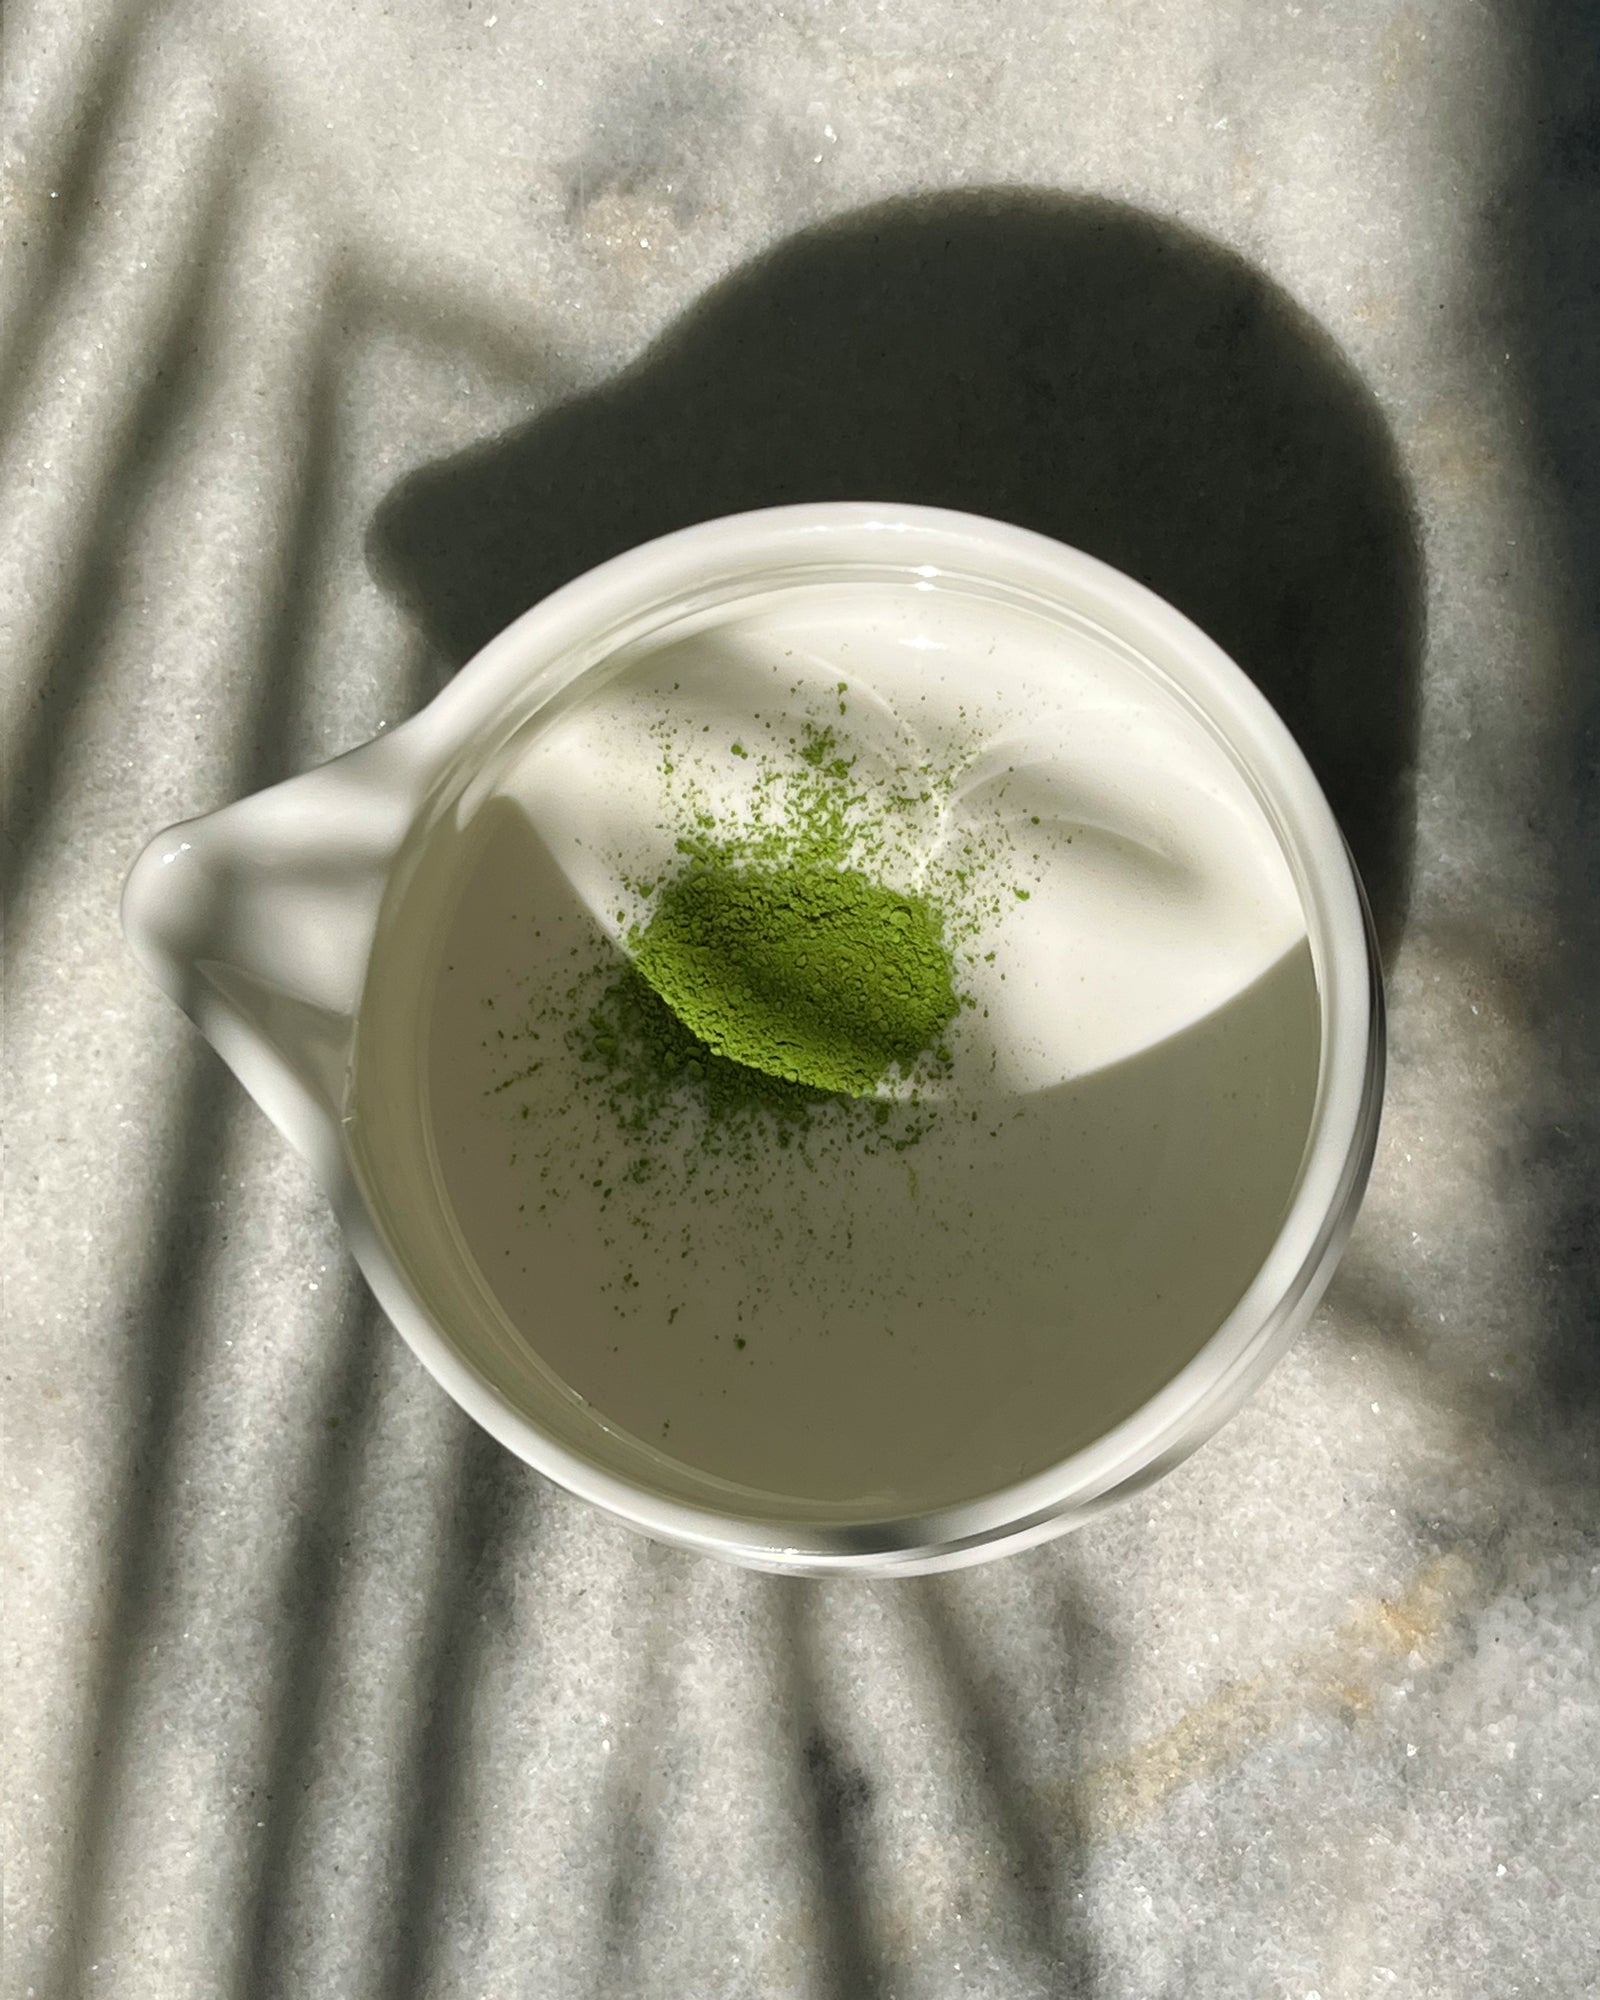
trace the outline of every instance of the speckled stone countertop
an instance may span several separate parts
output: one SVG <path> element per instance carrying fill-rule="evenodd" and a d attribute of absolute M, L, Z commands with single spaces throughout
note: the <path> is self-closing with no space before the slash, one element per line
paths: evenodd
<path fill-rule="evenodd" d="M 1039 1997 L 1589 1995 L 1600 1985 L 1600 1059 L 1600 822 L 1595 771 L 1600 650 L 1600 28 L 1577 0 L 1342 6 L 829 4 L 237 0 L 12 0 L 0 117 L 0 617 L 9 784 L 5 1167 L 5 1995 Z M 1373 887 L 1392 976 L 1392 1092 L 1370 1201 L 1325 1309 L 1244 1415 L 1159 1487 L 1063 1544 L 950 1580 L 787 1584 L 657 1549 L 549 1488 L 469 1428 L 370 1308 L 307 1175 L 121 947 L 119 879 L 146 833 L 364 739 L 412 709 L 506 616 L 596 559 L 658 530 L 746 504 L 835 494 L 944 502 L 1040 526 L 1144 576 L 1214 631 L 1279 703 L 1317 763 Z"/>

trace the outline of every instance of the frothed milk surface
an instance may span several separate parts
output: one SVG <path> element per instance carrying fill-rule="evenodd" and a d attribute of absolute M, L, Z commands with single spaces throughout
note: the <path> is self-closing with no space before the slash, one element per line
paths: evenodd
<path fill-rule="evenodd" d="M 1036 1473 L 1131 1414 L 1196 1353 L 1237 1302 L 1272 1242 L 1291 1196 L 1312 1114 L 1319 1046 L 1317 994 L 1303 915 L 1281 848 L 1247 784 L 1209 730 L 1158 677 L 1093 628 L 971 591 L 886 579 L 795 586 L 675 625 L 591 670 L 544 708 L 428 834 L 428 856 L 379 936 L 368 996 L 405 1030 L 363 1040 L 352 1115 L 381 1094 L 414 1096 L 431 1192 L 505 1329 L 604 1426 L 725 1487 L 730 1506 L 810 1502 L 878 1516 L 933 1509 Z M 877 1128 L 861 1103 L 824 1104 L 791 1144 L 746 1128 L 726 1147 L 692 1092 L 638 1130 L 596 1077 L 582 1022 L 677 860 L 686 817 L 735 829 L 797 773 L 801 732 L 826 730 L 880 843 L 873 872 L 946 910 L 961 1006 L 940 1075 L 882 1087 L 893 1122 Z"/>

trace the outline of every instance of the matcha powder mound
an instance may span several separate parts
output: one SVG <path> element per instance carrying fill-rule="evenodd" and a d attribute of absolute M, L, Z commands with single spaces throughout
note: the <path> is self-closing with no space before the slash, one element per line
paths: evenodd
<path fill-rule="evenodd" d="M 940 810 L 947 783 L 928 765 L 880 767 L 876 797 L 833 723 L 806 722 L 781 746 L 741 739 L 725 748 L 740 770 L 742 803 L 717 812 L 696 770 L 696 752 L 663 717 L 661 773 L 669 784 L 676 864 L 651 880 L 620 879 L 641 906 L 621 956 L 579 977 L 564 999 L 580 1009 L 566 1031 L 602 1112 L 635 1155 L 603 1188 L 651 1179 L 672 1161 L 692 1176 L 707 1157 L 753 1166 L 768 1145 L 801 1147 L 813 1164 L 833 1145 L 904 1152 L 930 1130 L 955 1060 L 948 1035 L 968 1000 L 959 990 L 954 946 L 971 943 L 974 910 L 963 870 L 945 871 L 957 904 L 953 915 L 941 896 L 897 885 L 927 867 L 918 834 Z"/>
<path fill-rule="evenodd" d="M 857 869 L 792 865 L 765 866 L 713 859 L 695 862 L 664 890 L 633 951 L 637 971 L 684 1026 L 718 1056 L 784 1081 L 842 1095 L 867 1096 L 890 1073 L 909 1075 L 918 1058 L 931 1050 L 958 1011 L 952 965 L 937 915 L 925 899 L 879 885 Z"/>

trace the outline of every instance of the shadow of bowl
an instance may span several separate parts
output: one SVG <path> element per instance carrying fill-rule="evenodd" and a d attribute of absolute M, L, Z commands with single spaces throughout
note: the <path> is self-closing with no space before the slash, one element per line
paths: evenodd
<path fill-rule="evenodd" d="M 1395 447 L 1374 398 L 1326 334 L 1278 288 L 1230 251 L 1182 227 L 1113 202 L 1005 189 L 889 201 L 795 236 L 718 283 L 621 376 L 501 437 L 408 476 L 377 511 L 368 547 L 374 570 L 451 657 L 462 662 L 529 605 L 600 561 L 662 533 L 719 515 L 788 502 L 871 498 L 956 508 L 1012 522 L 1084 549 L 1147 584 L 1202 626 L 1252 677 L 1290 725 L 1314 766 L 1357 856 L 1387 952 L 1403 927 L 1410 869 L 1423 593 L 1412 506 Z"/>

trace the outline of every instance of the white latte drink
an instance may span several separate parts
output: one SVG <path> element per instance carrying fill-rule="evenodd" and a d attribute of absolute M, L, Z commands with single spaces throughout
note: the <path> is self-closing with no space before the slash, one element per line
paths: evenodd
<path fill-rule="evenodd" d="M 1318 997 L 1302 908 L 1280 845 L 1251 788 L 1205 723 L 1153 671 L 1096 630 L 970 590 L 822 577 L 676 624 L 588 671 L 545 707 L 431 830 L 379 935 L 365 998 L 352 1113 L 416 1133 L 416 1201 L 432 1200 L 498 1347 L 618 1439 L 747 1512 L 815 1510 L 868 1519 L 930 1511 L 1034 1475 L 1130 1416 L 1195 1355 L 1235 1306 L 1274 1240 L 1294 1189 L 1313 1109 L 1319 1058 Z M 835 879 L 899 897 L 943 927 L 956 1010 L 921 1059 L 852 1094 L 732 1079 L 714 1050 L 701 1062 L 647 993 L 619 1015 L 631 963 L 673 883 L 707 850 L 753 868 L 824 826 Z"/>

